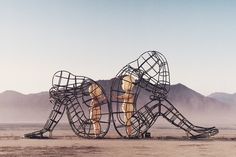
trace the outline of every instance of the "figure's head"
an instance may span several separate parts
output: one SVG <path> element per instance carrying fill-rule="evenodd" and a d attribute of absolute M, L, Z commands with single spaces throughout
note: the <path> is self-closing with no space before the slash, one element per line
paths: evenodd
<path fill-rule="evenodd" d="M 98 97 L 102 95 L 102 91 L 101 88 L 96 84 L 94 83 L 90 85 L 89 88 L 89 92 L 91 97 Z"/>
<path fill-rule="evenodd" d="M 126 75 L 128 76 L 123 77 L 122 84 L 122 89 L 125 91 L 131 91 L 134 86 L 135 79 L 130 75 Z"/>

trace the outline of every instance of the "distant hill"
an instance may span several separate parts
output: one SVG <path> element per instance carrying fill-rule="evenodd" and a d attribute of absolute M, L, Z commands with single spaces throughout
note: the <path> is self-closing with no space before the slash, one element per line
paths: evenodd
<path fill-rule="evenodd" d="M 182 84 L 175 84 L 177 85 L 172 85 L 170 91 L 168 95 L 168 99 L 172 102 L 177 106 L 182 107 L 180 108 L 186 109 L 192 111 L 203 111 L 216 110 L 229 109 L 231 106 L 227 103 L 222 102 L 210 97 L 207 97 L 189 88 Z"/>
<path fill-rule="evenodd" d="M 1 123 L 6 122 L 39 122 L 46 121 L 52 107 L 52 106 L 49 101 L 49 97 L 48 92 L 43 92 L 32 94 L 25 95 L 15 91 L 4 91 L 6 92 L 0 93 L 0 121 Z"/>
<path fill-rule="evenodd" d="M 15 91 L 6 91 L 0 94 L 0 123 L 7 122 L 45 122 L 52 108 L 52 104 L 49 101 L 49 96 L 48 92 L 43 92 L 25 95 Z M 210 97 L 206 97 L 199 93 L 187 87 L 182 84 L 171 85 L 171 89 L 169 93 L 168 98 L 174 105 L 178 109 L 185 115 L 189 117 L 193 116 L 194 114 L 198 116 L 199 114 L 202 116 L 211 114 L 213 118 L 213 116 L 224 111 L 232 111 L 232 106 L 228 99 L 228 101 L 221 101 L 218 97 L 214 99 L 214 95 Z M 98 82 L 103 86 L 109 96 L 110 84 L 111 86 L 111 80 L 99 80 Z M 146 95 L 145 91 L 140 97 L 143 99 L 150 99 Z M 146 101 L 142 100 L 141 103 Z"/>
<path fill-rule="evenodd" d="M 234 105 L 236 108 L 236 93 L 234 94 L 230 94 L 226 93 L 216 92 L 217 93 L 213 93 L 208 96 L 212 98 L 213 98 L 221 102 L 228 104 Z"/>

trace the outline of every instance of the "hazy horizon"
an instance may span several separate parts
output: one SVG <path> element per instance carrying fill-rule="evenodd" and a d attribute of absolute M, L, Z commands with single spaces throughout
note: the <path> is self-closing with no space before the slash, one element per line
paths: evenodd
<path fill-rule="evenodd" d="M 202 94 L 207 95 L 214 92 L 223 92 L 232 94 L 236 92 L 236 86 L 233 85 L 236 79 L 236 74 L 233 67 L 236 67 L 236 48 L 235 44 L 236 36 L 236 21 L 234 20 L 236 1 L 228 0 L 189 1 L 183 0 L 176 1 L 172 0 L 154 0 L 146 1 L 136 0 L 124 1 L 126 0 L 116 1 L 102 0 L 98 2 L 94 1 L 70 0 L 20 0 L 0 0 L 0 30 L 1 34 L 0 39 L 0 67 L 1 71 L 0 92 L 7 90 L 14 90 L 25 94 L 46 91 L 51 87 L 51 80 L 54 73 L 59 70 L 67 70 L 75 74 L 89 77 L 95 80 L 104 80 L 113 78 L 123 66 L 137 58 L 143 52 L 149 50 L 155 50 L 164 54 L 168 61 L 170 69 L 171 80 L 171 84 L 181 83 Z"/>
<path fill-rule="evenodd" d="M 188 119 L 192 121 L 199 122 L 205 122 L 208 124 L 218 123 L 219 124 L 233 124 L 235 117 L 236 106 L 235 105 L 235 96 L 227 99 L 223 97 L 204 97 L 193 91 L 181 85 L 172 86 L 167 99 L 173 104 L 180 113 Z M 23 95 L 16 93 L 9 92 L 7 93 L 0 93 L 0 111 L 1 109 L 0 122 L 3 123 L 14 123 L 18 122 L 29 123 L 37 122 L 37 123 L 46 121 L 52 109 L 53 105 L 50 101 L 48 93 L 36 93 L 28 95 Z M 150 101 L 150 93 L 146 91 L 142 91 L 136 101 L 137 110 L 145 104 Z M 101 83 L 107 94 L 110 88 L 108 82 Z M 89 112 L 89 108 L 83 108 L 85 112 Z M 65 115 L 64 117 L 64 121 L 68 121 Z M 161 102 L 165 105 L 165 100 Z M 78 101 L 82 101 L 79 98 Z M 37 112 L 37 114 L 34 113 Z M 159 119 L 158 122 L 159 125 Z"/>

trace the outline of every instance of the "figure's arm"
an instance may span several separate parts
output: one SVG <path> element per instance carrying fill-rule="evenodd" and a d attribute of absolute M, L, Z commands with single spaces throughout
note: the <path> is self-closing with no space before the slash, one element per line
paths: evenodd
<path fill-rule="evenodd" d="M 119 95 L 112 94 L 112 98 L 117 99 L 125 99 L 125 95 L 124 97 L 125 94 L 121 95 L 117 96 Z"/>
<path fill-rule="evenodd" d="M 124 94 L 116 97 L 119 99 L 123 99 L 128 100 L 133 98 L 134 97 L 133 94 L 128 94 L 126 93 Z"/>

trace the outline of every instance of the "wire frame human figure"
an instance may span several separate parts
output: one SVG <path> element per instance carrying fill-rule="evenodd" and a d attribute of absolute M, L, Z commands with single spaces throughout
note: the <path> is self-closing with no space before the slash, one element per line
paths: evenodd
<path fill-rule="evenodd" d="M 113 80 L 111 87 L 110 94 L 111 96 L 110 101 L 112 108 L 112 113 L 113 123 L 118 134 L 122 137 L 132 138 L 136 138 L 143 137 L 155 122 L 159 116 L 162 116 L 175 126 L 179 127 L 185 131 L 193 138 L 203 138 L 207 137 L 212 136 L 218 133 L 218 129 L 214 127 L 207 128 L 196 126 L 191 123 L 167 100 L 167 96 L 170 88 L 170 76 L 168 64 L 166 58 L 160 53 L 156 51 L 147 51 L 139 56 L 139 58 L 128 64 L 121 69 Z M 124 109 L 123 105 L 130 106 L 129 109 Z M 124 88 L 124 83 L 131 88 Z"/>
<path fill-rule="evenodd" d="M 73 75 L 72 73 L 65 71 L 59 71 L 54 74 L 52 82 L 52 87 L 49 92 L 50 96 L 51 103 L 53 104 L 53 108 L 51 112 L 47 121 L 42 130 L 37 131 L 24 135 L 25 137 L 30 138 L 43 138 L 48 131 L 50 137 L 52 132 L 62 117 L 65 111 L 67 115 L 70 125 L 75 134 L 81 137 L 92 138 L 101 138 L 105 136 L 109 129 L 110 123 L 111 114 L 109 108 L 109 103 L 106 95 L 104 90 L 101 85 L 91 79 L 87 77 Z"/>

